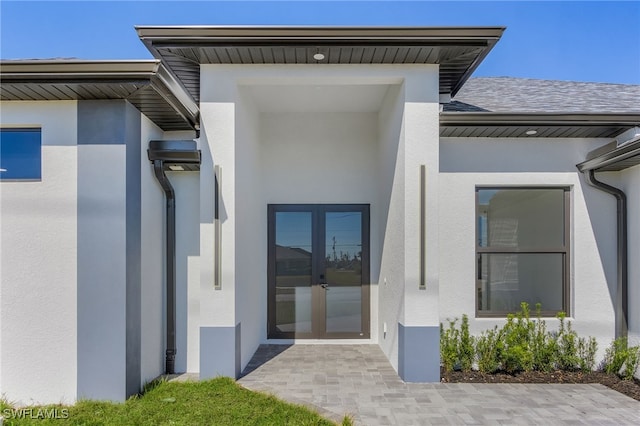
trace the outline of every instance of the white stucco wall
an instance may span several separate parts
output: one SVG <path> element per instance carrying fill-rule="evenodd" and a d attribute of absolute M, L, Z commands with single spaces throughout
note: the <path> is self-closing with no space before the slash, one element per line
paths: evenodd
<path fill-rule="evenodd" d="M 232 376 L 236 374 L 235 327 L 237 323 L 235 305 L 235 220 L 233 207 L 235 203 L 235 186 L 234 182 L 235 170 L 235 103 L 237 99 L 235 86 L 209 79 L 206 73 L 201 72 L 201 96 L 200 109 L 201 117 L 200 146 L 201 152 L 199 221 L 200 225 L 199 306 L 189 306 L 188 321 L 198 333 L 197 338 L 199 351 L 197 372 L 206 377 L 214 377 L 220 374 Z M 214 261 L 216 254 L 215 235 L 215 165 L 224 165 L 221 171 L 220 197 L 223 203 L 219 206 L 222 248 L 220 256 L 222 266 L 221 279 L 221 288 L 214 289 Z M 223 341 L 218 331 L 225 335 L 224 347 L 221 347 Z"/>
<path fill-rule="evenodd" d="M 0 393 L 10 401 L 18 403 L 71 403 L 76 399 L 77 333 L 76 327 L 77 231 L 77 110 L 75 101 L 58 102 L 11 102 L 2 104 L 1 127 L 40 127 L 42 132 L 42 178 L 40 182 L 0 182 Z"/>
<path fill-rule="evenodd" d="M 640 166 L 635 166 L 631 168 L 621 172 L 620 181 L 620 187 L 626 192 L 628 204 L 628 263 L 629 267 L 628 272 L 628 285 L 629 343 L 633 345 L 640 345 L 640 265 L 636 259 L 640 259 Z"/>
<path fill-rule="evenodd" d="M 471 332 L 476 333 L 504 322 L 500 319 L 475 318 L 475 188 L 480 185 L 567 186 L 571 188 L 570 317 L 579 335 L 598 337 L 601 355 L 614 334 L 614 303 L 616 283 L 615 256 L 615 200 L 610 196 L 587 185 L 575 167 L 589 151 L 604 144 L 604 140 L 564 139 L 536 139 L 442 138 L 440 145 L 440 321 L 445 322 L 447 318 L 460 318 L 464 312 L 469 316 Z M 547 321 L 550 328 L 555 328 L 556 321 L 552 319 Z M 611 183 L 616 176 L 605 176 Z"/>
<path fill-rule="evenodd" d="M 235 231 L 236 245 L 236 295 L 235 306 L 237 322 L 241 322 L 241 362 L 243 366 L 248 362 L 260 343 L 266 338 L 266 303 L 266 261 L 260 261 L 266 258 L 267 247 L 266 242 L 266 228 L 265 224 L 266 210 L 263 204 L 263 191 L 262 187 L 265 177 L 262 173 L 261 164 L 264 160 L 260 147 L 261 141 L 261 126 L 260 114 L 246 88 L 240 87 L 238 91 L 238 101 L 236 105 L 236 159 L 234 180 L 236 185 L 236 227 Z M 227 180 L 225 172 L 223 179 Z"/>
<path fill-rule="evenodd" d="M 404 163 L 405 243 L 405 314 L 401 322 L 406 326 L 438 326 L 438 316 L 439 260 L 440 252 L 438 235 L 440 231 L 439 218 L 439 143 L 439 103 L 438 72 L 435 66 L 418 74 L 408 74 L 405 81 L 404 127 Z M 419 289 L 420 259 L 420 168 L 425 165 L 425 260 L 426 290 Z"/>
<path fill-rule="evenodd" d="M 397 370 L 398 359 L 398 342 L 397 323 L 399 319 L 404 317 L 404 240 L 405 232 L 403 224 L 404 220 L 404 194 L 403 179 L 404 159 L 399 149 L 404 139 L 403 125 L 404 109 L 404 86 L 395 85 L 389 87 L 378 116 L 378 177 L 377 182 L 380 207 L 378 232 L 381 237 L 382 250 L 378 259 L 372 258 L 372 263 L 380 262 L 380 271 L 378 279 L 379 313 L 377 332 L 380 346 Z"/>
<path fill-rule="evenodd" d="M 235 301 L 235 219 L 232 213 L 235 202 L 235 186 L 234 182 L 235 170 L 235 106 L 236 96 L 234 87 L 208 77 L 201 70 L 201 123 L 200 146 L 202 153 L 202 159 L 200 175 L 200 307 L 197 320 L 200 326 L 231 327 L 236 326 Z M 222 223 L 222 240 L 224 244 L 221 254 L 222 272 L 222 288 L 214 291 L 214 210 L 215 204 L 214 189 L 215 181 L 214 162 L 223 167 L 220 191 L 220 196 L 223 201 L 220 207 L 220 216 Z"/>
<path fill-rule="evenodd" d="M 199 354 L 198 323 L 189 319 L 188 311 L 192 308 L 199 308 L 199 237 L 199 199 L 200 189 L 198 172 L 166 172 L 174 188 L 176 200 L 176 344 L 177 350 L 175 367 L 177 372 L 198 371 Z M 165 204 L 163 200 L 158 206 L 160 210 L 165 211 Z M 164 221 L 161 229 L 165 228 Z M 163 259 L 162 265 L 166 264 Z"/>
<path fill-rule="evenodd" d="M 312 204 L 349 203 L 373 203 L 376 198 L 376 187 L 372 179 L 377 173 L 376 161 L 377 113 L 266 113 L 261 116 L 261 162 L 262 174 L 265 178 L 263 182 L 264 197 L 267 204 L 286 203 Z"/>
<path fill-rule="evenodd" d="M 164 332 L 165 316 L 164 282 L 165 272 L 165 254 L 164 250 L 165 238 L 165 223 L 164 218 L 165 206 L 164 195 L 161 188 L 154 175 L 153 169 L 147 155 L 148 141 L 162 139 L 163 132 L 143 114 L 141 122 L 141 216 L 141 321 L 141 383 L 146 383 L 163 373 L 164 367 L 165 336 Z"/>

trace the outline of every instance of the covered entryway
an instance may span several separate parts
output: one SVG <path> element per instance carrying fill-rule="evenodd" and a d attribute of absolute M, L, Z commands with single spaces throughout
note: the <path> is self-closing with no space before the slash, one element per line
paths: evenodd
<path fill-rule="evenodd" d="M 268 298 L 269 338 L 370 338 L 369 301 L 370 268 L 369 243 L 369 205 L 350 205 L 344 204 L 322 205 L 306 205 L 282 204 L 268 207 Z"/>

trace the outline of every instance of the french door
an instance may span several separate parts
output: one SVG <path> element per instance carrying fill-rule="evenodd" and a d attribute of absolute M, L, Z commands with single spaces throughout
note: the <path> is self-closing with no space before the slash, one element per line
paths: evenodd
<path fill-rule="evenodd" d="M 369 301 L 369 205 L 322 205 L 273 204 L 268 207 L 268 338 L 313 338 L 320 339 L 343 338 L 370 338 Z"/>

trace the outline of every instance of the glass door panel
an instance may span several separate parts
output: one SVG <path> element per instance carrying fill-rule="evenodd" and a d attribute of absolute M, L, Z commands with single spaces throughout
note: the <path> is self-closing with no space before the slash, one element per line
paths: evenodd
<path fill-rule="evenodd" d="M 312 333 L 312 254 L 312 212 L 275 212 L 275 219 L 275 324 L 278 331 L 285 332 Z"/>
<path fill-rule="evenodd" d="M 268 270 L 268 334 L 270 338 L 366 338 L 370 337 L 369 308 L 369 205 L 269 205 Z"/>
<path fill-rule="evenodd" d="M 343 212 L 326 212 L 324 220 L 325 248 L 324 270 L 326 279 L 325 296 L 326 304 L 325 327 L 327 333 L 340 332 L 351 332 L 360 333 L 362 329 L 362 213 L 358 211 L 354 212 L 345 211 Z"/>

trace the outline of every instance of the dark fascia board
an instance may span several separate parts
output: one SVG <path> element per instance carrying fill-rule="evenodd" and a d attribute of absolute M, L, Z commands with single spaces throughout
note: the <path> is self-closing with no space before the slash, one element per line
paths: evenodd
<path fill-rule="evenodd" d="M 0 83 L 50 83 L 54 82 L 65 83 L 113 83 L 121 82 L 150 84 L 159 95 L 194 129 L 198 130 L 199 109 L 197 104 L 183 87 L 158 59 L 150 60 L 10 60 L 0 61 Z"/>
<path fill-rule="evenodd" d="M 640 114 L 600 113 L 602 114 L 584 113 L 574 113 L 570 114 L 562 113 L 502 113 L 480 112 L 465 113 L 453 112 L 440 112 L 440 125 L 449 127 L 454 126 L 480 126 L 484 125 L 499 126 L 515 126 L 519 125 L 526 126 L 530 125 L 579 126 L 601 126 L 605 125 L 636 126 L 640 124 Z"/>
<path fill-rule="evenodd" d="M 84 81 L 142 80 L 149 79 L 156 73 L 160 65 L 160 60 L 150 60 L 52 60 L 6 60 L 0 61 L 0 79 L 7 82 L 18 83 L 38 82 L 42 81 L 49 82 L 53 80 Z"/>
<path fill-rule="evenodd" d="M 625 144 L 596 156 L 577 165 L 578 170 L 581 172 L 603 169 L 611 166 L 615 166 L 617 163 L 634 158 L 634 164 L 640 164 L 640 140 L 631 143 Z M 626 166 L 631 168 L 631 165 Z"/>
<path fill-rule="evenodd" d="M 135 26 L 139 36 L 143 40 L 166 43 L 179 42 L 188 42 L 196 44 L 200 42 L 229 41 L 235 44 L 251 44 L 257 42 L 280 44 L 284 41 L 291 43 L 310 41 L 315 43 L 320 42 L 343 41 L 352 43 L 357 41 L 382 42 L 392 42 L 396 44 L 411 41 L 420 42 L 478 40 L 499 40 L 506 27 L 346 27 L 324 26 Z"/>

